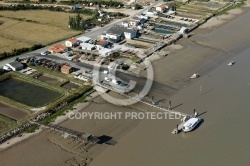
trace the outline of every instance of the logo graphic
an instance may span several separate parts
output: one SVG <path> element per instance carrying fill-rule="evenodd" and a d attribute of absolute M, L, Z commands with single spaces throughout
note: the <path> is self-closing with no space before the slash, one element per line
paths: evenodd
<path fill-rule="evenodd" d="M 140 92 L 133 96 L 128 95 L 129 92 L 133 90 L 136 86 L 137 82 L 134 80 L 129 80 L 129 83 L 125 82 L 120 78 L 115 76 L 117 64 L 118 65 L 126 60 L 127 64 L 130 63 L 130 64 L 134 63 L 130 60 L 126 58 L 122 58 L 114 61 L 113 65 L 111 65 L 107 68 L 100 66 L 95 65 L 93 71 L 93 84 L 97 90 L 97 91 L 101 97 L 110 103 L 117 105 L 120 105 L 125 106 L 134 104 L 141 100 L 141 99 L 147 95 L 150 90 L 153 83 L 153 75 L 154 77 L 153 68 L 151 62 L 146 58 L 142 63 L 145 67 L 145 69 L 147 73 L 146 83 L 145 83 L 143 88 Z M 124 96 L 125 96 L 124 99 L 118 98 L 117 98 L 106 93 L 104 93 L 106 89 L 108 89 L 119 93 Z M 126 77 L 127 73 L 122 73 L 123 76 Z M 139 76 L 137 79 L 141 79 Z"/>

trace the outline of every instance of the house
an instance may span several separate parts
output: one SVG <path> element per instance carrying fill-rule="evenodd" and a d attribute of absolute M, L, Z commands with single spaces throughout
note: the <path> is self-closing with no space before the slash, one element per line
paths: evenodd
<path fill-rule="evenodd" d="M 91 38 L 83 36 L 80 37 L 76 39 L 81 43 L 88 43 L 91 39 Z"/>
<path fill-rule="evenodd" d="M 76 38 L 72 38 L 66 41 L 65 42 L 66 47 L 74 47 L 79 45 L 79 42 Z"/>
<path fill-rule="evenodd" d="M 143 15 L 137 15 L 136 17 L 143 19 L 147 21 L 148 19 L 148 17 Z"/>
<path fill-rule="evenodd" d="M 106 31 L 105 38 L 106 38 L 115 43 L 117 43 L 123 40 L 124 39 L 123 32 L 120 28 L 120 26 L 116 25 L 113 26 L 109 29 Z"/>
<path fill-rule="evenodd" d="M 147 18 L 149 17 L 140 15 L 138 16 L 133 17 L 133 19 L 139 21 L 139 24 L 143 24 L 149 19 Z"/>
<path fill-rule="evenodd" d="M 112 51 L 112 49 L 106 48 L 101 48 L 99 51 L 101 57 L 105 57 L 111 55 Z"/>
<path fill-rule="evenodd" d="M 102 48 L 107 48 L 110 44 L 111 43 L 105 40 L 99 40 L 96 45 L 98 50 L 100 50 Z"/>
<path fill-rule="evenodd" d="M 146 22 L 148 18 L 146 16 L 147 19 L 140 17 L 136 16 L 136 17 L 131 18 L 133 19 L 128 19 L 123 22 L 122 23 L 123 26 L 128 28 L 129 27 L 134 26 L 134 27 L 144 23 Z"/>
<path fill-rule="evenodd" d="M 83 50 L 94 50 L 95 49 L 95 45 L 94 44 L 86 43 L 81 43 L 80 45 Z"/>
<path fill-rule="evenodd" d="M 11 70 L 16 71 L 22 70 L 24 67 L 22 63 L 16 61 L 12 62 L 11 62 L 5 65 L 8 66 Z"/>
<path fill-rule="evenodd" d="M 162 4 L 156 7 L 156 11 L 163 12 L 165 12 L 168 8 L 168 7 Z"/>
<path fill-rule="evenodd" d="M 78 4 L 76 4 L 72 6 L 72 10 L 76 10 L 81 9 L 80 5 Z"/>
<path fill-rule="evenodd" d="M 122 22 L 122 25 L 125 27 L 130 27 L 131 26 L 129 20 L 126 20 Z"/>
<path fill-rule="evenodd" d="M 153 8 L 149 9 L 146 13 L 146 16 L 152 17 L 153 16 L 157 16 L 158 15 L 158 11 L 155 10 L 155 8 Z"/>
<path fill-rule="evenodd" d="M 61 68 L 61 72 L 65 74 L 69 74 L 69 73 L 73 72 L 73 68 L 72 67 L 67 65 L 63 65 Z"/>
<path fill-rule="evenodd" d="M 121 41 L 125 38 L 128 39 L 132 39 L 136 37 L 137 35 L 138 30 L 135 28 L 128 29 L 128 28 L 123 26 L 117 25 L 115 25 L 112 27 L 108 30 L 107 30 L 106 34 L 102 34 L 103 39 L 104 37 L 110 40 L 111 41 L 116 43 Z"/>
<path fill-rule="evenodd" d="M 133 29 L 128 29 L 124 31 L 124 35 L 126 39 L 132 39 L 136 37 L 137 36 L 137 32 L 138 32 L 137 28 L 131 28 Z"/>
<path fill-rule="evenodd" d="M 135 18 L 129 20 L 131 26 L 138 26 L 140 23 L 140 19 L 133 19 Z"/>
<path fill-rule="evenodd" d="M 58 44 L 54 46 L 49 48 L 48 51 L 50 51 L 52 53 L 62 53 L 66 51 L 67 51 L 67 47 L 61 44 Z"/>

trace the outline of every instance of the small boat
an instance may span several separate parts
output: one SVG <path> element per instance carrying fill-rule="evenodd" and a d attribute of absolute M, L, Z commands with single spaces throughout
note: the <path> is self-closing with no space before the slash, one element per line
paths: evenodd
<path fill-rule="evenodd" d="M 191 118 L 185 122 L 182 128 L 183 131 L 186 132 L 192 131 L 200 122 L 202 120 L 199 118 Z"/>
<path fill-rule="evenodd" d="M 198 74 L 194 73 L 191 77 L 191 79 L 194 79 L 200 77 Z"/>
<path fill-rule="evenodd" d="M 230 62 L 226 65 L 231 66 L 235 64 L 235 62 L 233 61 Z"/>

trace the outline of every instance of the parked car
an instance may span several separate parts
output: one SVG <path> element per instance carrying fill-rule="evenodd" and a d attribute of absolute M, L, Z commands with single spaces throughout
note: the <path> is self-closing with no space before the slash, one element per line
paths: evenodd
<path fill-rule="evenodd" d="M 112 83 L 116 85 L 118 85 L 119 82 L 118 81 L 114 79 L 113 81 L 112 79 Z"/>
<path fill-rule="evenodd" d="M 41 52 L 41 55 L 49 55 L 51 53 L 48 51 L 44 51 L 46 52 Z"/>
<path fill-rule="evenodd" d="M 105 69 L 102 73 L 105 74 L 107 74 L 110 73 L 106 70 Z"/>
<path fill-rule="evenodd" d="M 128 84 L 122 82 L 123 83 L 118 84 L 122 87 L 128 87 Z"/>
<path fill-rule="evenodd" d="M 13 70 L 9 67 L 5 65 L 4 67 L 3 65 L 3 69 L 7 71 L 10 71 Z"/>
<path fill-rule="evenodd" d="M 107 77 L 105 77 L 104 80 L 109 82 L 113 79 Z"/>

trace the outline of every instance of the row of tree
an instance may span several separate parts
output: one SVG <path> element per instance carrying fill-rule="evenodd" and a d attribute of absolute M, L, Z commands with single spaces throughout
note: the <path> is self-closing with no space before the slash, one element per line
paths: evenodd
<path fill-rule="evenodd" d="M 23 10 L 43 10 L 58 11 L 64 11 L 64 9 L 60 7 L 56 7 L 50 6 L 51 7 L 39 6 L 41 5 L 37 6 L 28 4 L 18 4 L 16 5 L 8 5 L 0 6 L 0 10 L 2 11 L 3 10 L 10 10 L 14 11 Z"/>
<path fill-rule="evenodd" d="M 85 0 L 86 1 L 76 0 L 72 0 L 70 1 L 60 1 L 61 4 L 65 4 L 72 5 L 80 3 L 85 5 L 86 6 L 90 6 L 91 4 L 94 5 L 98 5 L 100 8 L 102 4 L 103 5 L 104 5 L 108 7 L 122 7 L 125 5 L 121 2 L 116 1 L 112 1 L 96 0 L 87 1 Z"/>
<path fill-rule="evenodd" d="M 25 48 L 15 49 L 11 52 L 6 52 L 0 53 L 0 60 L 2 60 L 10 57 L 19 55 L 27 52 L 36 50 L 41 48 L 45 46 L 42 45 L 40 44 L 37 44 L 33 45 L 33 46 L 29 48 Z"/>
<path fill-rule="evenodd" d="M 0 11 L 7 10 L 17 11 L 20 10 L 47 10 L 51 11 L 66 12 L 62 7 L 46 6 L 35 5 L 27 4 L 19 4 L 15 5 L 5 6 L 0 6 Z M 97 10 L 89 9 L 80 9 L 76 11 L 70 11 L 70 13 L 76 13 L 76 12 L 78 13 L 90 15 L 96 15 L 98 14 Z"/>

